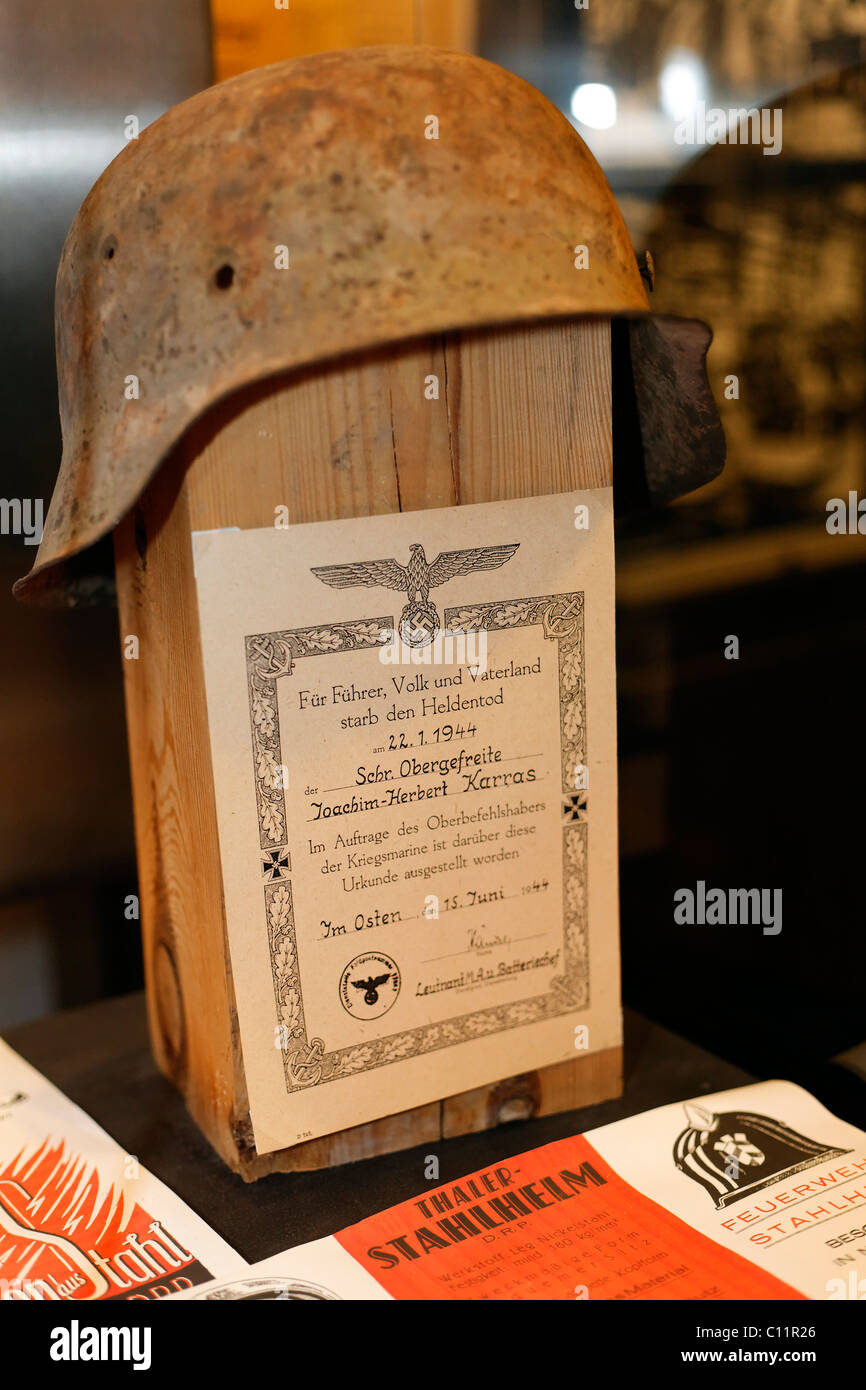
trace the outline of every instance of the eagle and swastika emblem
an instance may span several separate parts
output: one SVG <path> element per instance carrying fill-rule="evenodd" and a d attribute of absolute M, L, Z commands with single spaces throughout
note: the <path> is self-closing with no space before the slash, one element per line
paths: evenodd
<path fill-rule="evenodd" d="M 345 968 L 340 979 L 339 992 L 341 1002 L 346 1011 L 356 1019 L 367 1020 L 378 1019 L 394 1005 L 400 992 L 401 980 L 399 968 L 390 956 L 379 952 L 368 952 L 354 958 Z"/>
<path fill-rule="evenodd" d="M 312 567 L 311 571 L 324 583 L 336 588 L 363 586 L 389 588 L 404 592 L 408 598 L 399 618 L 399 634 L 407 647 L 424 648 L 432 643 L 440 626 L 440 619 L 436 606 L 429 601 L 429 591 L 456 577 L 476 571 L 497 569 L 510 560 L 519 547 L 519 543 L 471 548 L 440 553 L 431 563 L 427 561 L 423 545 L 412 542 L 408 564 L 404 566 L 394 558 Z"/>

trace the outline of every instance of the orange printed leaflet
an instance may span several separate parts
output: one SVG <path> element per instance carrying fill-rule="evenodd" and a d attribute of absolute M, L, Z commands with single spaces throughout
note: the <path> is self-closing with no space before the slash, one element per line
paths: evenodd
<path fill-rule="evenodd" d="M 803 1297 L 795 1290 L 734 1252 L 726 1251 L 626 1183 L 582 1135 L 556 1142 L 400 1205 L 337 1234 L 340 1244 L 397 1299 L 422 1299 L 604 1299 L 774 1299 Z"/>
<path fill-rule="evenodd" d="M 242 1279 L 214 1282 L 179 1296 L 205 1299 L 590 1300 L 788 1300 L 861 1298 L 866 1292 L 866 1135 L 830 1114 L 810 1094 L 788 1083 L 767 1082 L 668 1106 L 532 1150 L 455 1181 L 432 1185 L 415 1197 L 322 1240 L 293 1248 L 251 1267 Z"/>
<path fill-rule="evenodd" d="M 247 1263 L 179 1199 L 33 1068 L 0 1040 L 0 1301 L 84 1302 L 98 1300 L 146 1301 L 166 1298 L 212 1279 L 245 1271 Z"/>

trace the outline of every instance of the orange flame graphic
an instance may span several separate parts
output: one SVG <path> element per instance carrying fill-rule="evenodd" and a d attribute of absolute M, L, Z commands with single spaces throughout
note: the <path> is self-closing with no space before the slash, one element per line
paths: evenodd
<path fill-rule="evenodd" d="M 0 1297 L 96 1299 L 113 1296 L 160 1273 L 159 1260 L 154 1264 L 152 1252 L 162 1247 L 148 1235 L 160 1227 L 140 1205 L 130 1199 L 121 1183 L 104 1184 L 95 1165 L 67 1149 L 63 1141 L 53 1144 L 47 1139 L 35 1149 L 26 1146 L 0 1170 Z M 180 1263 L 192 1258 L 172 1242 L 173 1254 L 182 1256 Z"/>

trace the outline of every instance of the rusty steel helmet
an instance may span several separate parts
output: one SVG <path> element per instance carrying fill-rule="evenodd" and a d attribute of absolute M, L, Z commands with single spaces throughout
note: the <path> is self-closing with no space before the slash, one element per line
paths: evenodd
<path fill-rule="evenodd" d="M 21 598 L 72 604 L 103 596 L 109 560 L 90 550 L 126 514 L 183 433 L 215 402 L 258 379 L 419 336 L 557 317 L 628 317 L 634 392 L 651 493 L 674 496 L 720 471 L 724 455 L 723 436 L 704 370 L 710 330 L 697 321 L 650 315 L 644 282 L 614 197 L 597 164 L 567 119 L 541 94 L 517 76 L 475 56 L 419 46 L 381 46 L 320 54 L 251 71 L 211 88 L 169 110 L 129 143 L 92 188 L 69 231 L 56 279 L 56 333 L 63 456 L 35 565 L 14 589 Z M 588 247 L 588 268 L 576 268 L 575 246 Z M 139 399 L 128 400 L 125 384 L 131 375 L 139 382 Z M 439 139 L 424 137 L 435 115 Z M 278 255 L 288 256 L 289 269 L 275 269 Z"/>

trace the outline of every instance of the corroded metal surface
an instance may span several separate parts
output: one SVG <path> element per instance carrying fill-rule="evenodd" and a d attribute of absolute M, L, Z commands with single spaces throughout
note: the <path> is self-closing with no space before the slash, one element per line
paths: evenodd
<path fill-rule="evenodd" d="M 725 441 L 722 426 L 707 379 L 705 359 L 713 334 L 704 322 L 659 315 L 636 318 L 629 325 L 634 386 L 644 458 L 644 468 L 649 500 L 655 504 L 668 502 L 709 482 L 721 472 L 725 458 Z"/>
<path fill-rule="evenodd" d="M 153 123 L 117 157 L 90 192 L 70 231 L 58 272 L 56 310 L 63 459 L 34 570 L 15 588 L 21 597 L 72 602 L 99 589 L 85 561 L 65 563 L 113 529 L 187 427 L 213 402 L 246 384 L 279 372 L 419 335 L 555 316 L 648 313 L 646 293 L 625 227 L 603 174 L 570 124 L 541 94 L 517 77 L 475 56 L 412 46 L 368 48 L 319 55 L 249 72 L 191 98 Z M 574 248 L 589 247 L 589 268 L 575 269 Z M 437 117 L 439 139 L 424 138 L 429 116 Z M 288 252 L 289 268 L 279 268 L 280 246 Z"/>

